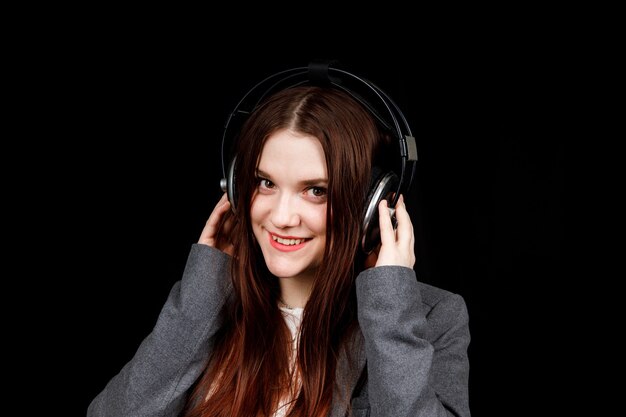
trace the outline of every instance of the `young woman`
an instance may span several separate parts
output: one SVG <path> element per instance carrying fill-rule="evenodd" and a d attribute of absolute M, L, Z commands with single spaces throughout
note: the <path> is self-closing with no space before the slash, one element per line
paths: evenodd
<path fill-rule="evenodd" d="M 236 199 L 231 202 L 224 194 L 211 214 L 197 244 L 193 244 L 182 279 L 175 284 L 153 330 L 140 346 L 134 357 L 91 403 L 87 416 L 289 416 L 293 417 L 352 416 L 469 416 L 467 348 L 470 340 L 467 309 L 461 296 L 418 282 L 413 267 L 415 260 L 413 227 L 401 196 L 395 208 L 396 229 L 392 223 L 386 199 L 378 205 L 381 245 L 367 257 L 361 250 L 362 218 L 373 167 L 389 159 L 388 142 L 371 113 L 347 93 L 331 87 L 300 86 L 279 91 L 255 109 L 242 128 L 237 140 Z"/>

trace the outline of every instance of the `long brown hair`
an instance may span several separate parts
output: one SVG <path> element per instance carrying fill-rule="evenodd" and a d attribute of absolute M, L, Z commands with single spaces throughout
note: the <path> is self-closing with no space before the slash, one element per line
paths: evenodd
<path fill-rule="evenodd" d="M 235 229 L 232 236 L 234 251 L 230 269 L 234 291 L 232 302 L 228 304 L 224 324 L 216 336 L 212 354 L 203 375 L 197 383 L 188 401 L 185 416 L 193 417 L 272 416 L 284 394 L 292 397 L 290 417 L 319 417 L 327 415 L 331 407 L 338 356 L 341 349 L 357 327 L 357 314 L 354 282 L 363 262 L 359 248 L 365 197 L 369 186 L 372 164 L 381 136 L 370 113 L 347 94 L 335 89 L 308 86 L 288 89 L 278 92 L 253 112 L 244 125 L 237 141 L 236 187 L 238 196 Z M 296 367 L 301 385 L 295 390 L 289 364 L 291 336 L 277 305 L 279 291 L 278 280 L 267 270 L 261 251 L 253 236 L 249 211 L 256 189 L 256 169 L 265 141 L 275 132 L 285 127 L 319 139 L 324 150 L 329 178 L 328 191 L 326 244 L 323 263 L 317 271 L 311 294 L 304 309 Z M 348 404 L 350 398 L 342 399 Z"/>

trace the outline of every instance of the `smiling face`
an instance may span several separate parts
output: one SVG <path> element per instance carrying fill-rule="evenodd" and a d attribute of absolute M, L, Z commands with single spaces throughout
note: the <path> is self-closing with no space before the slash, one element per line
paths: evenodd
<path fill-rule="evenodd" d="M 326 242 L 326 217 L 328 177 L 324 152 L 320 143 L 315 137 L 301 135 L 289 130 L 281 130 L 270 136 L 263 147 L 257 170 L 257 187 L 252 202 L 250 214 L 254 235 L 258 242 L 269 270 L 272 274 L 280 278 L 293 278 L 310 283 L 322 261 Z"/>

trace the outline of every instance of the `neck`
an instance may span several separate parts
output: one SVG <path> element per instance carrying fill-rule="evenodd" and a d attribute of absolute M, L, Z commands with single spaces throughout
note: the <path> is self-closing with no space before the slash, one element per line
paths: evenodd
<path fill-rule="evenodd" d="M 304 308 L 309 298 L 312 286 L 312 280 L 303 280 L 299 278 L 289 277 L 291 278 L 279 278 L 280 292 L 279 301 L 285 306 L 289 308 Z"/>
<path fill-rule="evenodd" d="M 295 307 L 288 304 L 282 300 L 282 298 L 281 297 L 278 301 L 278 303 L 279 307 L 288 309 L 289 310 L 293 310 L 301 307 Z"/>

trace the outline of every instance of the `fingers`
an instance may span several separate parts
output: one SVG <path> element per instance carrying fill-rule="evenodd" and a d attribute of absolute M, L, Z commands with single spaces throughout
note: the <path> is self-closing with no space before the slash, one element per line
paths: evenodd
<path fill-rule="evenodd" d="M 405 204 L 403 195 L 400 195 L 398 202 L 396 206 L 396 211 L 395 213 L 398 224 L 396 239 L 399 244 L 410 244 L 414 238 L 413 226 Z"/>
<path fill-rule="evenodd" d="M 218 233 L 218 237 L 216 240 L 216 247 L 226 253 L 232 256 L 234 252 L 234 246 L 229 239 L 235 222 L 233 215 L 228 215 L 226 219 L 222 223 L 220 227 Z M 227 206 L 230 207 L 230 205 Z"/>
<path fill-rule="evenodd" d="M 224 217 L 230 208 L 230 203 L 227 198 L 226 194 L 223 194 L 210 215 L 200 236 L 198 243 L 206 244 L 210 246 L 217 247 L 217 240 L 220 233 L 225 226 L 229 231 L 232 227 L 232 218 L 228 218 L 224 222 Z"/>
<path fill-rule="evenodd" d="M 386 199 L 383 199 L 379 204 L 379 223 L 381 242 L 383 245 L 390 244 L 395 241 L 395 233 L 392 222 L 391 217 L 391 212 L 388 207 L 388 203 Z"/>
<path fill-rule="evenodd" d="M 389 265 L 397 265 L 409 267 L 413 267 L 415 262 L 413 225 L 405 205 L 403 196 L 401 195 L 398 200 L 395 210 L 395 214 L 397 222 L 397 229 L 394 230 L 386 200 L 381 201 L 379 205 L 379 221 L 381 241 L 380 251 L 376 262 L 376 266 Z"/>

